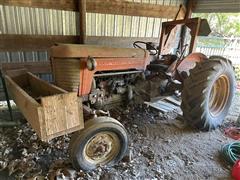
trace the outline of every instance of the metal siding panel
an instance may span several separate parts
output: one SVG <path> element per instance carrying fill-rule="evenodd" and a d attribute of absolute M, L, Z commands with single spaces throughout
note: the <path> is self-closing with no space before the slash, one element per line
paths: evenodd
<path fill-rule="evenodd" d="M 86 28 L 87 26 L 86 31 L 86 35 L 89 36 L 92 34 L 92 27 L 91 22 L 92 24 L 91 18 L 92 20 L 91 15 L 93 14 L 89 13 L 86 13 Z"/>
<path fill-rule="evenodd" d="M 131 35 L 131 23 L 132 19 L 131 16 L 124 16 L 124 20 L 123 33 L 123 37 L 130 37 Z"/>
<path fill-rule="evenodd" d="M 238 0 L 227 0 L 229 1 L 223 0 L 210 0 L 212 1 L 204 0 L 198 0 L 196 5 L 196 9 L 195 7 L 194 12 L 199 13 L 201 13 L 206 12 L 204 13 L 211 12 L 240 12 L 240 1 Z"/>
<path fill-rule="evenodd" d="M 47 9 L 37 8 L 24 7 L 4 6 L 0 5 L 0 29 L 1 33 L 6 34 L 26 34 L 49 35 L 77 35 L 76 25 L 78 20 L 75 18 L 79 17 L 77 12 Z"/>
<path fill-rule="evenodd" d="M 152 37 L 159 37 L 161 27 L 162 19 L 156 18 L 155 17 L 155 21 L 153 27 L 153 32 Z"/>
<path fill-rule="evenodd" d="M 112 15 L 106 14 L 103 16 L 96 13 L 87 13 L 87 33 L 85 33 L 89 36 L 101 36 L 134 37 L 159 37 L 160 33 L 161 22 L 167 21 L 171 19 L 152 18 L 144 17 L 129 16 L 117 15 Z M 128 0 L 126 1 L 133 2 L 147 3 L 156 4 L 169 5 L 173 5 L 177 6 L 184 3 L 184 0 Z"/>
<path fill-rule="evenodd" d="M 138 36 L 138 32 L 139 26 L 140 17 L 136 17 L 136 16 L 132 18 L 131 34 L 131 37 L 137 37 Z"/>
<path fill-rule="evenodd" d="M 33 34 L 40 35 L 79 35 L 79 30 L 78 26 L 79 22 L 79 13 L 75 12 L 56 10 L 44 9 L 40 8 L 18 7 L 6 6 L 0 5 L 0 34 Z M 46 61 L 50 58 L 47 51 L 26 51 L 24 52 L 0 52 L 0 63 L 5 62 L 43 61 Z M 52 78 L 50 74 L 40 75 L 43 79 L 51 82 Z M 1 82 L 0 87 L 1 89 Z"/>
<path fill-rule="evenodd" d="M 146 28 L 147 30 L 145 36 L 148 37 L 152 37 L 153 33 L 154 23 L 155 19 L 153 18 L 148 18 L 147 27 Z"/>
<path fill-rule="evenodd" d="M 6 6 L 0 5 L 0 34 L 20 34 L 53 35 L 79 35 L 79 13 L 75 12 L 58 10 L 45 9 L 41 8 L 19 7 Z M 108 36 L 123 37 L 121 36 L 130 37 L 159 37 L 160 33 L 161 22 L 166 21 L 166 19 L 156 18 L 139 17 L 133 16 L 114 15 L 90 13 L 87 13 L 86 26 L 86 34 L 89 36 Z M 12 62 L 33 61 L 44 61 L 48 59 L 48 55 L 46 51 L 40 52 L 1 52 L 0 54 L 1 62 Z M 184 2 L 184 0 L 127 0 L 131 2 L 136 2 L 156 4 L 167 4 L 178 5 Z"/>
<path fill-rule="evenodd" d="M 114 36 L 118 37 L 122 36 L 122 31 L 123 33 L 122 29 L 123 31 L 123 16 L 119 15 L 116 15 L 115 19 L 116 25 L 116 27 L 114 28 L 116 28 Z"/>

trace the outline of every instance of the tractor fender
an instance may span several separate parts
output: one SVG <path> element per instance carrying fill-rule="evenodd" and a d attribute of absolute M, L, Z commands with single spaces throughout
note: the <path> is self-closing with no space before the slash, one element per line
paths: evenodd
<path fill-rule="evenodd" d="M 196 66 L 196 63 L 203 62 L 201 61 L 206 61 L 208 59 L 207 56 L 201 53 L 192 53 L 190 54 L 183 59 L 177 66 L 177 74 L 178 74 L 176 78 L 180 81 L 183 82 L 184 79 L 188 76 L 189 76 L 190 72 L 188 72 Z"/>

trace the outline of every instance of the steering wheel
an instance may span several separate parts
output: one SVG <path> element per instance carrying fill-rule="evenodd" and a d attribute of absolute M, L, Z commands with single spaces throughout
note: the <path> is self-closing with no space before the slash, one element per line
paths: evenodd
<path fill-rule="evenodd" d="M 138 44 L 143 44 L 151 48 L 151 50 L 147 50 L 150 52 L 150 55 L 155 55 L 159 52 L 158 51 L 151 43 L 140 41 L 136 41 L 133 43 L 133 47 L 136 48 L 145 49 L 143 48 Z M 153 49 L 155 52 L 152 52 Z"/>

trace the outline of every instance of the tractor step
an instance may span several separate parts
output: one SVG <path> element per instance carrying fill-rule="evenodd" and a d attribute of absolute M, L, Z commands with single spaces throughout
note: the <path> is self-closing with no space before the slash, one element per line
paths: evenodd
<path fill-rule="evenodd" d="M 176 112 L 180 115 L 182 115 L 182 112 L 180 107 L 181 101 L 176 98 L 172 96 L 167 96 L 165 97 L 157 100 L 157 99 L 150 102 L 144 102 L 146 105 L 151 107 L 157 110 L 158 110 L 163 113 Z"/>

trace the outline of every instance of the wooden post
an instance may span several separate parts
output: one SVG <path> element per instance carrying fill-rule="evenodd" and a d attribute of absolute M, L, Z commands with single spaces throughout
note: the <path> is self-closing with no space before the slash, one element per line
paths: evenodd
<path fill-rule="evenodd" d="M 79 10 L 80 26 L 80 44 L 84 44 L 85 43 L 86 35 L 86 0 L 80 0 L 78 1 L 79 3 Z"/>
<path fill-rule="evenodd" d="M 194 4 L 193 0 L 188 0 L 186 5 L 187 9 L 186 10 L 185 19 L 191 18 L 193 6 Z"/>
<path fill-rule="evenodd" d="M 184 19 L 187 20 L 185 19 L 191 18 L 192 12 L 193 0 L 187 0 L 186 7 L 186 11 Z M 180 41 L 179 45 L 181 49 L 181 51 L 183 50 L 184 42 L 186 31 L 186 27 L 184 26 L 182 26 L 181 31 L 180 37 Z"/>

